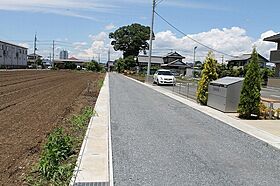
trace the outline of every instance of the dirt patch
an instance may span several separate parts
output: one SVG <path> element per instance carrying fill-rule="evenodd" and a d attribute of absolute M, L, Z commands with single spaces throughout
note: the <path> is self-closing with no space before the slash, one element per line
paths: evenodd
<path fill-rule="evenodd" d="M 30 171 L 31 167 L 38 159 L 41 149 L 41 145 L 45 140 L 47 135 L 56 127 L 62 125 L 66 125 L 66 119 L 72 115 L 80 113 L 81 109 L 86 106 L 94 106 L 96 100 L 99 92 L 98 81 L 104 77 L 104 74 L 91 73 L 87 72 L 43 71 L 16 71 L 14 72 L 0 72 L 0 163 L 0 181 L 1 185 L 22 185 L 25 174 Z"/>

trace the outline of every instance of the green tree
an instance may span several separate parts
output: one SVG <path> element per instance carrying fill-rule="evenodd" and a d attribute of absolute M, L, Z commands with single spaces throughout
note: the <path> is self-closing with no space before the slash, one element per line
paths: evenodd
<path fill-rule="evenodd" d="M 150 33 L 150 27 L 141 25 L 141 24 L 134 23 L 134 24 L 126 26 L 121 27 L 114 32 L 113 32 L 109 34 L 109 38 L 112 39 L 111 45 L 113 45 L 114 50 L 119 51 L 123 51 L 123 57 L 125 58 L 129 56 L 138 56 L 139 52 L 142 51 L 146 52 L 147 49 L 149 49 L 149 45 L 147 41 L 148 39 L 149 41 Z"/>
<path fill-rule="evenodd" d="M 36 59 L 35 63 L 38 65 L 43 65 L 43 60 L 41 58 L 37 58 L 39 59 Z"/>
<path fill-rule="evenodd" d="M 134 56 L 129 56 L 124 59 L 125 66 L 126 68 L 124 69 L 129 69 L 134 68 L 136 65 L 136 61 L 134 60 Z"/>
<path fill-rule="evenodd" d="M 96 61 L 94 60 L 90 61 L 92 62 L 87 63 L 86 68 L 88 71 L 92 71 L 99 72 L 103 70 L 102 66 Z"/>
<path fill-rule="evenodd" d="M 205 105 L 207 104 L 208 96 L 208 86 L 210 82 L 217 79 L 218 78 L 217 69 L 217 62 L 212 52 L 210 51 L 207 56 L 205 62 L 203 66 L 202 74 L 202 78 L 200 80 L 198 85 L 197 96 L 197 100 L 200 104 Z"/>
<path fill-rule="evenodd" d="M 260 101 L 261 82 L 260 67 L 258 61 L 258 54 L 255 48 L 254 48 L 252 53 L 252 57 L 249 64 L 248 65 L 247 70 L 244 81 L 241 93 L 239 106 L 238 107 L 239 118 L 249 119 L 254 115 L 258 117 L 259 117 L 260 113 L 259 109 Z"/>
<path fill-rule="evenodd" d="M 123 58 L 118 58 L 120 59 L 116 60 L 115 67 L 118 73 L 122 73 L 126 68 L 126 65 Z"/>
<path fill-rule="evenodd" d="M 65 61 L 64 67 L 65 69 L 69 69 L 73 70 L 77 68 L 77 65 L 73 62 L 71 62 L 67 61 L 66 63 Z"/>

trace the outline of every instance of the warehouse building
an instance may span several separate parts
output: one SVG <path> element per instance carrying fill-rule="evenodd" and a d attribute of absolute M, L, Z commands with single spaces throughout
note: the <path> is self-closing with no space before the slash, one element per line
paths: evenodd
<path fill-rule="evenodd" d="M 0 68 L 26 68 L 27 66 L 27 48 L 10 43 L 4 42 L 5 41 L 0 41 Z"/>

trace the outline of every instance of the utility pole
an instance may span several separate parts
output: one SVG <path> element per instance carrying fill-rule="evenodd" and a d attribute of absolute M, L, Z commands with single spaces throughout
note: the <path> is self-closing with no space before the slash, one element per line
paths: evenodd
<path fill-rule="evenodd" d="M 55 41 L 53 39 L 53 44 L 52 51 L 53 49 L 52 53 L 53 51 L 53 55 L 52 58 L 53 56 L 52 61 L 53 69 L 55 67 L 54 64 L 54 55 L 55 45 Z"/>
<path fill-rule="evenodd" d="M 192 75 L 193 73 L 193 77 L 195 77 L 195 70 L 194 70 L 196 59 L 195 58 L 197 46 L 195 46 L 194 49 L 194 54 L 193 59 L 194 61 Z"/>
<path fill-rule="evenodd" d="M 36 47 L 37 43 L 37 37 L 35 33 L 34 44 L 34 58 L 36 53 L 37 47 L 36 49 L 37 45 Z"/>
<path fill-rule="evenodd" d="M 110 49 L 109 47 L 108 54 L 108 63 L 110 60 Z"/>
<path fill-rule="evenodd" d="M 37 64 L 37 59 L 36 55 L 37 45 L 37 37 L 35 33 L 34 44 L 34 64 L 38 65 Z M 36 68 L 37 68 L 37 67 L 36 66 Z"/>
<path fill-rule="evenodd" d="M 196 45 L 194 48 L 194 59 L 193 57 L 194 61 L 194 65 L 196 60 L 195 57 L 197 47 Z"/>
<path fill-rule="evenodd" d="M 98 63 L 100 64 L 101 57 L 101 53 L 98 53 Z"/>
<path fill-rule="evenodd" d="M 222 64 L 224 64 L 224 55 L 222 55 Z"/>
<path fill-rule="evenodd" d="M 150 74 L 151 63 L 152 51 L 152 45 L 153 35 L 154 19 L 155 10 L 156 4 L 156 2 L 157 1 L 153 0 L 152 15 L 152 21 L 150 29 L 150 34 L 149 49 L 149 58 L 148 62 L 147 75 L 147 79 Z"/>

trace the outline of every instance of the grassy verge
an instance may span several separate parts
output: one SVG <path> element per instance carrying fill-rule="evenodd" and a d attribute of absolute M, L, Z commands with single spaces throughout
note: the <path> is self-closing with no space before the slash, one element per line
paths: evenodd
<path fill-rule="evenodd" d="M 90 119 L 95 113 L 92 107 L 85 107 L 81 114 L 73 116 L 69 121 L 69 127 L 61 128 L 56 128 L 48 137 L 47 141 L 44 146 L 38 163 L 33 169 L 33 170 L 27 178 L 27 183 L 30 185 L 51 185 L 58 186 L 69 185 L 75 166 L 80 147 L 82 143 L 85 133 L 87 129 L 87 125 Z"/>
<path fill-rule="evenodd" d="M 104 79 L 100 79 L 100 81 L 99 79 L 97 85 L 99 90 L 100 88 L 101 90 L 102 85 L 103 87 Z"/>

